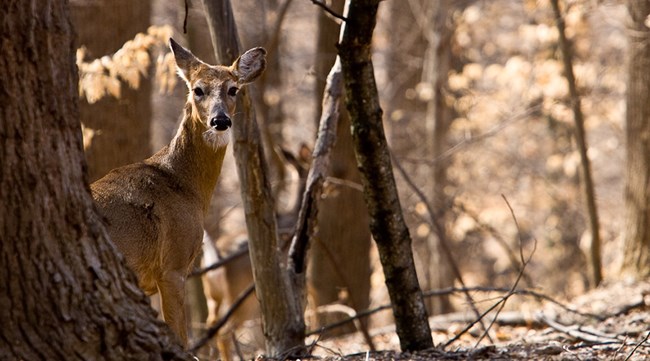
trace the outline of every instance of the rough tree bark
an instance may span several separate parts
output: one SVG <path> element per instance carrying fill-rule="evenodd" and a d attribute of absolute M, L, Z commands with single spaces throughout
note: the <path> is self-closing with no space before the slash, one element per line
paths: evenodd
<path fill-rule="evenodd" d="M 577 89 L 576 80 L 573 71 L 571 47 L 566 37 L 564 20 L 560 12 L 558 0 L 551 0 L 559 35 L 559 43 L 562 54 L 565 74 L 569 87 L 570 101 L 574 116 L 576 141 L 581 158 L 582 182 L 589 219 L 591 235 L 590 255 L 589 255 L 594 286 L 598 286 L 602 280 L 601 249 L 601 242 L 599 230 L 599 222 L 596 202 L 595 189 L 591 172 L 591 165 L 587 153 L 588 149 L 580 96 Z"/>
<path fill-rule="evenodd" d="M 92 105 L 83 100 L 79 104 L 81 121 L 84 125 L 97 131 L 86 152 L 88 163 L 88 172 L 91 182 L 103 176 L 114 168 L 145 159 L 152 154 L 150 144 L 150 127 L 152 114 L 151 101 L 151 81 L 147 78 L 142 78 L 138 89 L 132 89 L 127 83 L 122 82 L 120 99 L 107 96 Z M 114 53 L 128 40 L 133 38 L 139 32 L 146 32 L 150 22 L 151 5 L 149 1 L 115 0 L 100 0 L 96 1 L 71 1 L 72 19 L 78 35 L 77 46 L 85 46 L 93 59 Z"/>
<path fill-rule="evenodd" d="M 628 32 L 629 52 L 628 56 L 629 62 L 628 66 L 626 131 L 627 143 L 626 185 L 625 192 L 626 220 L 623 275 L 645 280 L 650 274 L 650 72 L 650 29 L 646 26 L 647 19 L 650 14 L 650 1 L 627 0 L 628 10 L 632 18 L 631 27 Z"/>
<path fill-rule="evenodd" d="M 233 148 L 238 170 L 249 238 L 250 254 L 256 288 L 256 294 L 260 302 L 264 334 L 266 339 L 266 352 L 271 356 L 285 356 L 302 352 L 304 344 L 304 321 L 300 299 L 300 292 L 296 293 L 283 266 L 284 262 L 278 249 L 278 238 L 274 204 L 267 175 L 268 171 L 263 152 L 259 130 L 250 98 L 245 90 L 239 95 L 238 110 L 239 117 L 233 123 Z M 203 0 L 217 61 L 225 64 L 232 63 L 239 55 L 239 40 L 230 0 Z"/>
<path fill-rule="evenodd" d="M 382 112 L 379 102 L 372 61 L 371 42 L 376 19 L 379 0 L 351 0 L 345 28 L 339 47 L 346 94 L 346 105 L 351 117 L 353 139 L 358 167 L 361 173 L 365 200 L 371 217 L 370 228 L 378 247 L 395 318 L 397 332 L 402 350 L 419 350 L 433 347 L 431 333 L 421 291 L 418 282 L 411 249 L 411 239 L 403 217 L 392 170 L 391 160 L 382 124 Z"/>
<path fill-rule="evenodd" d="M 0 8 L 0 39 L 3 55 L 0 59 L 0 197 L 0 326 L 0 359 L 5 360 L 96 360 L 107 359 L 140 360 L 192 360 L 191 356 L 183 352 L 169 328 L 157 319 L 145 295 L 137 286 L 136 280 L 108 239 L 106 230 L 94 208 L 88 185 L 79 121 L 75 51 L 67 1 L 16 1 Z"/>

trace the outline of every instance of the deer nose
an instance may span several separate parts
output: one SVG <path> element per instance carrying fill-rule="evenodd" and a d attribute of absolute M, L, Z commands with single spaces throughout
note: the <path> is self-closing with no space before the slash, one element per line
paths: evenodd
<path fill-rule="evenodd" d="M 232 123 L 230 119 L 226 114 L 222 113 L 210 119 L 210 126 L 216 129 L 217 130 L 222 131 L 226 130 L 232 126 Z"/>

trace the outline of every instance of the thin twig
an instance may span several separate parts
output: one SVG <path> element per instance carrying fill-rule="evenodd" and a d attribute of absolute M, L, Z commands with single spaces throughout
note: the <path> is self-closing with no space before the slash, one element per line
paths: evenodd
<path fill-rule="evenodd" d="M 325 4 L 323 2 L 316 0 L 311 0 L 312 3 L 320 7 L 332 16 L 338 19 L 343 21 L 347 21 L 347 18 L 337 13 Z"/>
<path fill-rule="evenodd" d="M 487 329 L 481 337 L 480 336 L 476 343 L 475 346 L 476 348 L 491 328 L 495 322 L 498 316 L 503 309 L 509 297 L 513 295 L 521 280 L 527 266 L 532 258 L 536 248 L 536 241 L 534 244 L 535 246 L 528 259 L 524 259 L 523 250 L 523 240 L 521 235 L 521 231 L 513 209 L 512 208 L 506 197 L 502 193 L 502 196 L 506 204 L 509 209 L 517 230 L 519 242 L 519 246 L 520 260 L 522 264 L 521 268 L 515 281 L 509 292 L 504 296 L 500 302 L 500 306 L 495 315 L 493 319 L 488 326 Z"/>
<path fill-rule="evenodd" d="M 248 243 L 243 246 L 243 247 L 211 265 L 201 269 L 194 271 L 187 276 L 189 277 L 193 277 L 202 275 L 210 271 L 214 270 L 223 266 L 249 253 Z"/>
<path fill-rule="evenodd" d="M 250 296 L 254 291 L 255 289 L 255 284 L 253 283 L 243 291 L 240 294 L 222 318 L 213 325 L 208 328 L 205 335 L 198 341 L 188 350 L 193 353 L 194 353 L 200 348 L 204 346 L 213 336 L 217 334 L 234 313 L 243 303 L 249 295 Z"/>
<path fill-rule="evenodd" d="M 399 161 L 393 156 L 391 151 L 391 155 L 394 165 L 406 182 L 420 199 L 422 203 L 426 206 L 430 219 L 431 224 L 435 229 L 440 245 L 453 272 L 455 277 L 464 288 L 466 285 L 463 279 L 458 265 L 453 257 L 450 246 L 445 233 L 444 229 L 438 220 L 437 215 L 432 208 L 430 203 L 422 191 L 417 186 L 404 169 Z M 469 292 L 465 292 L 465 296 L 471 309 L 478 318 L 480 314 L 474 303 L 474 301 Z M 486 329 L 481 320 L 480 323 L 484 330 Z"/>
<path fill-rule="evenodd" d="M 184 15 L 183 28 L 183 33 L 186 34 L 187 34 L 187 30 L 188 12 L 188 0 L 185 0 L 184 3 L 185 11 Z"/>
<path fill-rule="evenodd" d="M 588 155 L 588 150 L 584 120 L 584 116 L 581 107 L 581 99 L 577 89 L 576 81 L 573 69 L 573 64 L 571 47 L 565 33 L 565 23 L 559 7 L 559 0 L 551 0 L 551 3 L 555 17 L 558 34 L 558 40 L 562 55 L 564 67 L 564 74 L 567 79 L 571 106 L 573 111 L 575 126 L 575 136 L 578 149 L 581 158 L 582 180 L 589 220 L 592 239 L 589 256 L 592 270 L 592 276 L 595 287 L 602 282 L 601 244 L 599 229 L 599 221 L 596 201 L 595 190 L 591 169 L 591 164 Z"/>
<path fill-rule="evenodd" d="M 466 138 L 453 145 L 443 153 L 432 159 L 410 159 L 406 158 L 408 160 L 432 165 L 438 162 L 444 161 L 464 149 L 476 145 L 497 135 L 510 126 L 516 123 L 530 118 L 530 115 L 542 109 L 542 104 L 528 107 L 521 112 L 510 116 L 491 128 L 480 134 Z M 404 156 L 399 159 L 405 159 Z"/>
<path fill-rule="evenodd" d="M 581 330 L 578 325 L 572 326 L 566 326 L 559 323 L 541 314 L 536 317 L 541 321 L 553 329 L 557 331 L 561 332 L 574 338 L 583 341 L 591 343 L 613 342 L 622 342 L 623 340 L 618 339 L 619 335 L 597 334 L 590 332 L 585 332 Z"/>
<path fill-rule="evenodd" d="M 508 243 L 507 243 L 496 229 L 490 225 L 481 221 L 479 215 L 473 211 L 469 209 L 463 204 L 458 202 L 454 202 L 452 206 L 456 208 L 460 211 L 468 215 L 475 221 L 479 228 L 483 230 L 493 236 L 496 241 L 500 244 L 506 253 L 510 262 L 511 266 L 515 272 L 519 273 L 521 269 L 515 256 L 513 251 Z M 523 276 L 524 280 L 528 286 L 532 286 L 534 284 L 528 274 L 524 273 Z"/>
<path fill-rule="evenodd" d="M 631 359 L 631 358 L 640 346 L 644 344 L 648 339 L 650 336 L 650 332 L 649 330 L 646 334 L 646 336 L 638 343 L 635 346 L 628 356 L 626 357 L 624 361 L 627 361 Z"/>
<path fill-rule="evenodd" d="M 544 294 L 536 291 L 525 289 L 518 289 L 513 292 L 513 294 L 531 296 L 552 303 L 566 311 L 584 317 L 592 318 L 599 321 L 603 321 L 612 315 L 600 315 L 589 313 L 585 313 L 565 305 L 550 296 Z M 460 288 L 449 287 L 444 289 L 428 291 L 423 293 L 423 296 L 427 297 L 434 296 L 445 295 L 462 292 Z M 465 288 L 466 291 L 471 292 L 501 292 L 505 293 L 510 292 L 510 288 L 484 287 L 479 286 L 477 287 L 473 287 Z"/>

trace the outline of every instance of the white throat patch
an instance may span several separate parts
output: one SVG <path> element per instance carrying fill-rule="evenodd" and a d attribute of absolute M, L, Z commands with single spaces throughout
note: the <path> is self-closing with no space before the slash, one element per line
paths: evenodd
<path fill-rule="evenodd" d="M 218 131 L 212 128 L 210 128 L 203 133 L 203 139 L 210 145 L 215 149 L 217 149 L 225 147 L 229 144 L 230 140 L 230 136 L 231 130 L 230 128 L 224 131 Z"/>

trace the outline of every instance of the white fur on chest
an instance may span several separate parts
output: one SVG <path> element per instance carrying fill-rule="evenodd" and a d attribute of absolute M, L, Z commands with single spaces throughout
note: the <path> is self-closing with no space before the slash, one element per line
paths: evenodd
<path fill-rule="evenodd" d="M 203 137 L 207 144 L 213 147 L 215 150 L 219 148 L 225 147 L 230 143 L 230 138 L 231 128 L 224 131 L 218 131 L 212 128 L 211 128 L 203 133 Z"/>

